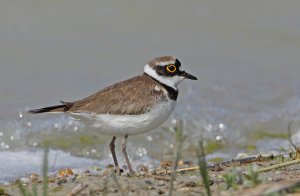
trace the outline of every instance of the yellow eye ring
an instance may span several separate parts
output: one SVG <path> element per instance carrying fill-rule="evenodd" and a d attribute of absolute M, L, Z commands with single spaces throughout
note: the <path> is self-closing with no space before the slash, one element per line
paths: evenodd
<path fill-rule="evenodd" d="M 168 72 L 172 73 L 176 72 L 177 69 L 175 65 L 168 65 L 166 68 Z"/>

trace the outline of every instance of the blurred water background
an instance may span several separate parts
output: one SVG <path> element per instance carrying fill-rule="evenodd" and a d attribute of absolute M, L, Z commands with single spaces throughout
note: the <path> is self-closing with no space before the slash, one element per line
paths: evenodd
<path fill-rule="evenodd" d="M 163 127 L 147 134 L 129 137 L 128 152 L 135 163 L 153 164 L 168 157 L 172 152 L 174 140 L 171 132 L 167 130 L 175 120 L 183 120 L 185 133 L 188 137 L 183 150 L 185 159 L 194 159 L 194 150 L 203 135 L 205 139 L 208 152 L 213 157 L 232 158 L 241 152 L 253 153 L 276 152 L 290 149 L 286 137 L 286 128 L 289 121 L 294 120 L 293 137 L 297 143 L 299 127 L 300 99 L 300 1 L 265 0 L 241 1 L 236 0 L 220 1 L 203 0 L 199 1 L 78 1 L 0 1 L 0 8 L 0 179 L 1 183 L 32 172 L 39 172 L 43 142 L 47 142 L 51 147 L 50 162 L 57 156 L 57 164 L 53 169 L 64 167 L 83 167 L 89 165 L 112 163 L 108 146 L 110 137 L 103 136 L 72 123 L 66 115 L 28 115 L 25 111 L 33 108 L 57 104 L 59 100 L 72 101 L 85 97 L 108 85 L 142 73 L 144 64 L 154 57 L 165 55 L 175 55 L 180 59 L 185 69 L 198 77 L 198 81 L 184 81 L 180 87 L 179 101 L 175 112 Z M 125 163 L 119 151 L 120 162 Z"/>

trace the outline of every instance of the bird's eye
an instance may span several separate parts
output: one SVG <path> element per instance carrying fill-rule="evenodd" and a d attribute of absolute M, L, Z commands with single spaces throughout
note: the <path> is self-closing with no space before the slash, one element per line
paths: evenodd
<path fill-rule="evenodd" d="M 172 73 L 176 72 L 176 66 L 174 65 L 168 65 L 166 68 L 168 72 Z"/>

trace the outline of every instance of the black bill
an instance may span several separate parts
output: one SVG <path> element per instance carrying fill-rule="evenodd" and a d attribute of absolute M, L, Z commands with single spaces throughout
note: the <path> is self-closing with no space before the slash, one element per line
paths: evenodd
<path fill-rule="evenodd" d="M 184 71 L 180 71 L 182 72 L 179 72 L 179 75 L 184 77 L 188 79 L 194 80 L 198 80 L 197 77 L 194 76 Z"/>

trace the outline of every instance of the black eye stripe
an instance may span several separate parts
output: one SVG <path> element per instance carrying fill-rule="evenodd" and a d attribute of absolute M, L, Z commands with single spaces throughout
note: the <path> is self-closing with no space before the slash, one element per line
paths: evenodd
<path fill-rule="evenodd" d="M 154 69 L 155 69 L 156 73 L 161 76 L 169 76 L 171 77 L 179 74 L 181 65 L 180 61 L 177 59 L 176 59 L 174 64 L 171 63 L 167 65 L 156 65 Z M 174 69 L 170 68 L 171 72 L 169 71 L 168 71 L 167 67 L 172 65 L 175 66 L 175 70 L 175 71 L 172 72 L 173 69 L 174 71 Z"/>
<path fill-rule="evenodd" d="M 181 62 L 177 59 L 176 58 L 175 65 L 178 69 L 181 65 Z"/>

